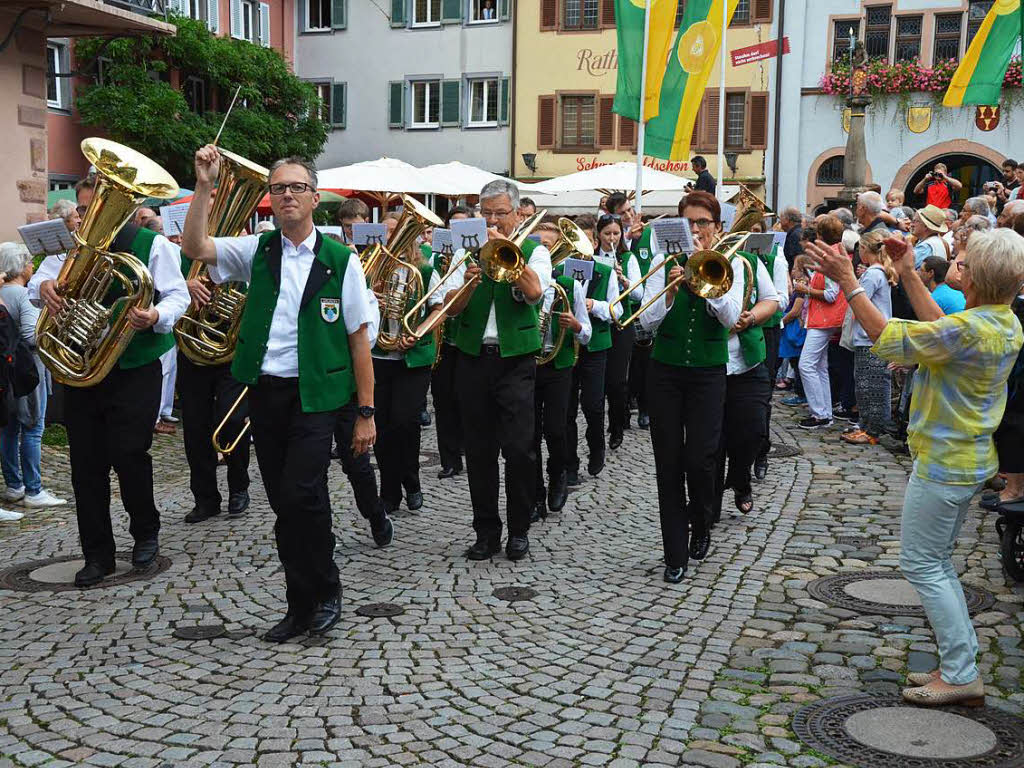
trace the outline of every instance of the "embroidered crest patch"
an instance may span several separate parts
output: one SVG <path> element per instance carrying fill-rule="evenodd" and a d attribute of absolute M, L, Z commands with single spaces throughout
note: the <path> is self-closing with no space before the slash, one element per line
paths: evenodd
<path fill-rule="evenodd" d="M 321 306 L 320 313 L 323 320 L 328 323 L 334 323 L 340 318 L 340 299 L 334 298 L 321 298 L 320 302 Z"/>

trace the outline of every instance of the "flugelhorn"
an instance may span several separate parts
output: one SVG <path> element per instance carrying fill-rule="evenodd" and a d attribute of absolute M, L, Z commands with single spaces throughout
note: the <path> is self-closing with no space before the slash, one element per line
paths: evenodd
<path fill-rule="evenodd" d="M 562 311 L 572 311 L 572 305 L 568 295 L 562 286 L 555 281 L 551 286 L 554 292 L 550 308 L 546 311 L 542 309 L 538 318 L 538 323 L 543 346 L 541 354 L 536 356 L 537 365 L 544 365 L 549 363 L 557 357 L 565 342 L 568 330 L 566 327 L 560 326 L 558 335 L 554 336 L 551 344 L 547 343 L 548 333 L 555 318 Z M 561 303 L 561 310 L 555 309 Z"/>
<path fill-rule="evenodd" d="M 466 252 L 460 260 L 450 267 L 448 275 L 453 274 L 461 267 L 475 260 L 485 275 L 495 282 L 516 283 L 527 266 L 522 250 L 523 244 L 546 214 L 546 210 L 540 210 L 522 222 L 507 239 L 499 238 L 488 240 L 480 249 Z M 406 333 L 418 340 L 432 331 L 436 321 L 422 324 L 414 329 L 411 325 L 432 296 L 447 284 L 443 279 L 434 289 L 426 292 L 403 317 L 402 322 Z M 465 293 L 473 283 L 465 283 L 453 292 L 454 296 L 445 300 L 441 306 L 440 315 L 444 316 L 448 311 Z"/>
<path fill-rule="evenodd" d="M 244 283 L 228 282 L 216 285 L 209 276 L 207 264 L 194 260 L 188 275 L 188 280 L 199 280 L 211 292 L 210 300 L 202 307 L 191 305 L 174 326 L 174 332 L 181 350 L 194 364 L 207 366 L 224 364 L 233 359 L 246 298 Z M 218 148 L 221 157 L 217 191 L 210 210 L 208 233 L 211 237 L 233 237 L 241 234 L 264 194 L 269 176 L 267 169 L 235 154 Z"/>
<path fill-rule="evenodd" d="M 63 308 L 55 314 L 43 307 L 37 323 L 37 351 L 56 381 L 75 387 L 87 387 L 99 383 L 116 363 L 135 333 L 129 322 L 129 309 L 146 309 L 153 303 L 153 281 L 149 270 L 134 254 L 108 251 L 119 232 L 146 198 L 170 199 L 178 194 L 178 185 L 166 170 L 142 154 L 126 146 L 102 138 L 86 138 L 81 145 L 82 153 L 97 170 L 93 197 L 74 236 L 76 246 L 67 256 L 57 279 L 57 291 L 63 300 Z"/>

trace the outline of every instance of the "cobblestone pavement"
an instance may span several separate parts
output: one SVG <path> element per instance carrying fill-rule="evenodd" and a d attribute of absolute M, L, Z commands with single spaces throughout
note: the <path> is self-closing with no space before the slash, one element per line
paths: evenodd
<path fill-rule="evenodd" d="M 251 514 L 187 527 L 181 519 L 191 505 L 178 438 L 157 438 L 158 502 L 163 512 L 162 552 L 174 562 L 153 579 L 80 592 L 0 592 L 0 766 L 345 765 L 709 766 L 791 765 L 805 768 L 834 762 L 800 744 L 791 729 L 791 715 L 808 701 L 855 691 L 896 692 L 906 672 L 935 666 L 934 640 L 923 618 L 862 615 L 819 602 L 807 589 L 813 579 L 850 570 L 897 570 L 900 507 L 909 461 L 885 450 L 843 446 L 835 429 L 809 434 L 794 428 L 793 412 L 779 406 L 772 429 L 777 443 L 800 444 L 802 455 L 772 461 L 768 480 L 756 487 L 756 511 L 746 517 L 731 512 L 715 531 L 711 554 L 679 585 L 664 584 L 649 435 L 633 429 L 598 480 L 588 478 L 562 511 L 531 530 L 531 557 L 470 564 L 461 554 L 472 539 L 466 477 L 437 481 L 433 428 L 424 431 L 424 509 L 396 517 L 396 541 L 385 550 L 375 550 L 339 468 L 330 470 L 345 606 L 343 620 L 329 638 L 279 646 L 264 645 L 256 635 L 283 614 L 283 582 L 273 545 L 272 518 L 257 478 Z M 957 562 L 966 582 L 993 592 L 996 603 L 976 617 L 990 704 L 1018 713 L 1024 708 L 1022 631 L 1024 592 L 1003 580 L 992 516 L 974 507 L 958 545 Z M 78 553 L 73 510 L 66 508 L 0 527 L 0 564 Z M 184 641 L 171 635 L 177 627 L 221 622 L 231 634 L 211 641 Z M 59 451 L 48 450 L 45 461 L 49 486 L 70 496 Z M 393 618 L 361 618 L 355 609 L 376 602 L 398 603 L 406 612 Z M 491 595 L 495 587 L 515 585 L 536 589 L 535 599 L 509 603 Z M 120 543 L 130 545 L 122 512 L 115 527 Z"/>

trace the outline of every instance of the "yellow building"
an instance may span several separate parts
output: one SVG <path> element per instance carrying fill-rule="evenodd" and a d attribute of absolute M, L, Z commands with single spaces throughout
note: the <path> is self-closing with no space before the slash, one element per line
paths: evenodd
<path fill-rule="evenodd" d="M 514 105 L 512 144 L 513 173 L 518 180 L 535 181 L 587 169 L 598 165 L 636 158 L 636 124 L 611 112 L 617 77 L 617 42 L 614 21 L 614 0 L 521 0 L 516 3 L 516 38 L 513 69 Z M 736 154 L 736 172 L 726 169 L 726 183 L 745 182 L 756 192 L 763 192 L 765 151 L 769 129 L 769 71 L 775 67 L 775 57 L 734 67 L 729 59 L 726 75 L 726 154 Z M 727 53 L 773 39 L 772 0 L 740 0 L 726 43 Z M 706 155 L 711 172 L 717 176 L 718 114 L 720 61 L 715 63 L 697 122 L 691 153 Z M 693 178 L 688 157 L 685 162 L 670 162 L 647 156 L 645 164 Z M 679 0 L 678 25 L 686 0 Z"/>

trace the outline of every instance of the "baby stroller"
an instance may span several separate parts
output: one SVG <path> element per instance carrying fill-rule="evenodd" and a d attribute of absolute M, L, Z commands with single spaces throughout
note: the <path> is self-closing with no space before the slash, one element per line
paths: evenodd
<path fill-rule="evenodd" d="M 996 530 L 1001 542 L 1001 555 L 1004 570 L 1010 578 L 1017 582 L 1024 582 L 1024 501 L 997 505 L 996 510 L 1000 515 L 996 522 Z"/>

